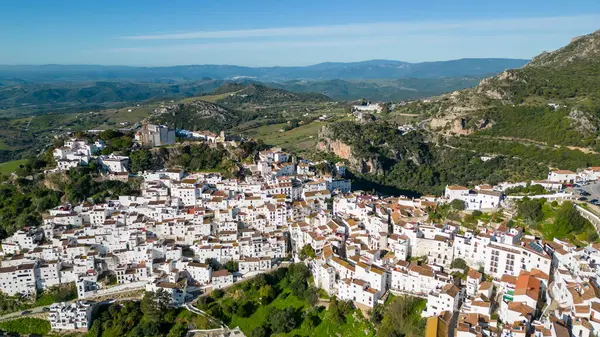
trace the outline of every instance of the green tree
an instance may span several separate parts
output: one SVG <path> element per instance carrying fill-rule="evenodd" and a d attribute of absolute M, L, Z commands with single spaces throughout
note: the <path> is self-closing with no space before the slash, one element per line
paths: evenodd
<path fill-rule="evenodd" d="M 267 325 L 263 324 L 263 325 L 257 327 L 250 331 L 249 337 L 266 337 L 271 336 L 271 331 Z"/>
<path fill-rule="evenodd" d="M 346 323 L 346 318 L 348 314 L 352 311 L 353 307 L 352 302 L 340 301 L 334 297 L 331 301 L 329 307 L 328 312 L 331 318 L 335 323 L 340 325 Z"/>
<path fill-rule="evenodd" d="M 384 316 L 385 305 L 377 303 L 371 312 L 371 316 L 370 319 L 372 323 L 376 324 L 380 324 Z"/>
<path fill-rule="evenodd" d="M 276 297 L 276 293 L 274 289 L 271 285 L 265 284 L 267 285 L 262 286 L 259 291 L 260 300 L 263 305 L 266 305 L 272 301 Z"/>
<path fill-rule="evenodd" d="M 299 298 L 304 298 L 305 292 L 307 288 L 307 284 L 306 280 L 309 274 L 308 268 L 304 264 L 300 263 L 293 263 L 288 268 L 288 272 L 286 277 L 288 281 L 288 287 L 293 295 Z"/>
<path fill-rule="evenodd" d="M 299 258 L 302 260 L 306 260 L 304 259 L 310 258 L 314 259 L 316 256 L 315 252 L 311 245 L 309 244 L 307 244 L 303 246 L 299 255 Z"/>
<path fill-rule="evenodd" d="M 155 292 L 145 292 L 144 296 L 141 302 L 141 310 L 144 316 L 151 320 L 156 321 L 160 321 L 161 318 L 170 306 L 171 300 L 170 296 L 167 292 L 162 289 L 160 289 Z"/>
<path fill-rule="evenodd" d="M 393 337 L 398 336 L 419 337 L 424 335 L 425 321 L 420 317 L 419 312 L 424 303 L 424 300 L 417 298 L 406 296 L 396 297 L 386 306 L 385 314 L 380 327 L 376 336 L 383 337 Z"/>
<path fill-rule="evenodd" d="M 156 337 L 164 336 L 160 329 L 161 327 L 159 321 L 149 321 L 145 320 L 140 322 L 133 330 L 129 335 L 133 337 L 137 337 L 158 336 Z"/>
<path fill-rule="evenodd" d="M 224 295 L 224 291 L 221 289 L 213 289 L 211 292 L 210 296 L 214 299 L 219 299 L 223 297 Z"/>
<path fill-rule="evenodd" d="M 321 320 L 318 314 L 319 313 L 312 310 L 310 310 L 305 313 L 304 319 L 302 323 L 302 327 L 307 331 L 310 331 L 316 327 L 321 323 Z"/>
<path fill-rule="evenodd" d="M 563 239 L 567 237 L 571 234 L 577 234 L 587 230 L 590 231 L 595 231 L 592 225 L 584 218 L 583 218 L 575 208 L 573 203 L 565 200 L 559 208 L 555 217 L 554 221 L 551 226 L 546 226 L 542 229 L 548 238 L 549 239 L 557 238 L 559 239 Z"/>
<path fill-rule="evenodd" d="M 451 268 L 458 268 L 464 270 L 462 271 L 466 271 L 469 268 L 465 260 L 464 260 L 460 258 L 457 258 L 453 260 L 451 264 Z"/>
<path fill-rule="evenodd" d="M 517 206 L 517 213 L 527 221 L 532 222 L 540 222 L 543 218 L 542 205 L 539 201 L 535 200 L 531 200 L 525 197 Z"/>
<path fill-rule="evenodd" d="M 298 326 L 296 310 L 292 307 L 287 307 L 282 309 L 273 309 L 269 316 L 269 320 L 271 328 L 274 333 L 285 333 L 289 332 L 294 329 Z"/>
<path fill-rule="evenodd" d="M 465 209 L 466 207 L 465 203 L 463 200 L 455 199 L 450 202 L 451 207 L 456 210 L 461 211 Z"/>
<path fill-rule="evenodd" d="M 247 301 L 239 304 L 238 304 L 236 309 L 235 314 L 240 317 L 249 317 L 254 311 L 254 305 L 251 301 Z"/>
<path fill-rule="evenodd" d="M 221 264 L 217 259 L 213 258 L 206 258 L 205 260 L 205 264 L 208 264 L 211 268 L 213 270 L 218 270 L 222 269 L 222 265 Z"/>
<path fill-rule="evenodd" d="M 305 298 L 309 306 L 312 307 L 318 303 L 319 297 L 317 288 L 313 286 L 309 286 L 305 293 Z"/>
<path fill-rule="evenodd" d="M 168 335 L 167 333 L 167 337 L 182 337 L 186 336 L 188 330 L 185 324 L 181 323 L 177 323 L 170 329 Z"/>
<path fill-rule="evenodd" d="M 137 151 L 131 152 L 129 156 L 130 158 L 130 162 L 131 172 L 135 173 L 143 171 L 151 170 L 157 168 L 156 161 L 151 151 L 146 149 L 142 149 Z"/>
<path fill-rule="evenodd" d="M 228 271 L 232 273 L 240 271 L 239 270 L 239 266 L 238 262 L 233 260 L 230 260 L 226 262 L 224 266 Z"/>

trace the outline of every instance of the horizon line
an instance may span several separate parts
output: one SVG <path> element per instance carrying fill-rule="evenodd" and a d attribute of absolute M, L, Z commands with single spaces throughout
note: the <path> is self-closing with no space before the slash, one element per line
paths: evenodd
<path fill-rule="evenodd" d="M 295 65 L 283 66 L 279 65 L 265 66 L 251 66 L 232 64 L 207 63 L 167 65 L 136 65 L 116 64 L 112 65 L 87 63 L 51 63 L 29 64 L 0 64 L 0 67 L 29 67 L 56 66 L 87 66 L 110 67 L 148 68 L 167 68 L 193 66 L 225 66 L 251 68 L 283 68 L 308 67 L 325 64 L 349 64 L 362 63 L 376 61 L 382 61 L 403 63 L 410 64 L 438 63 L 443 62 L 448 62 L 466 60 L 503 60 L 526 61 L 531 61 L 533 58 L 490 57 L 466 57 L 462 58 L 440 60 L 412 62 L 389 59 L 381 59 L 377 58 L 358 61 L 343 62 L 341 61 L 327 61 L 305 65 Z"/>

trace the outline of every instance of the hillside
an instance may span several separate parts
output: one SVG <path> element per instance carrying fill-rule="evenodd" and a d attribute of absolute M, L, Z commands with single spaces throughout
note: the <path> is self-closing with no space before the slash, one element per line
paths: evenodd
<path fill-rule="evenodd" d="M 484 161 L 479 157 L 487 154 L 484 150 L 478 151 L 447 146 L 441 146 L 429 140 L 427 134 L 415 131 L 403 134 L 392 125 L 382 121 L 365 124 L 343 121 L 323 127 L 319 135 L 318 150 L 328 152 L 348 162 L 349 171 L 355 176 L 356 188 L 375 188 L 382 193 L 411 195 L 416 194 L 441 194 L 447 184 L 473 185 L 483 183 L 495 184 L 502 181 L 510 180 L 537 179 L 546 176 L 547 168 L 534 160 L 522 159 L 511 156 L 497 156 L 493 159 Z"/>
<path fill-rule="evenodd" d="M 331 100 L 330 98 L 322 94 L 316 93 L 296 93 L 284 90 L 271 88 L 263 85 L 253 83 L 245 86 L 234 85 L 232 86 L 227 86 L 227 90 L 236 90 L 218 101 L 218 102 L 226 106 L 235 106 L 243 104 L 253 104 L 268 105 L 293 102 L 326 102 Z M 223 92 L 223 88 L 222 90 L 217 90 L 217 92 Z"/>
<path fill-rule="evenodd" d="M 112 107 L 121 104 L 135 102 L 141 102 L 153 99 L 172 97 L 187 97 L 209 93 L 224 83 L 210 79 L 181 83 L 137 83 L 125 81 L 117 82 L 111 81 L 80 83 L 63 82 L 52 84 L 6 82 L 4 86 L 0 86 L 0 115 L 5 116 L 39 114 L 49 112 L 62 112 L 84 110 L 94 110 Z"/>
<path fill-rule="evenodd" d="M 267 123 L 271 123 L 273 119 L 300 115 L 299 111 L 305 111 L 306 107 L 316 106 L 321 103 L 326 103 L 331 100 L 322 94 L 310 93 L 294 93 L 279 89 L 275 89 L 252 83 L 248 84 L 238 83 L 227 83 L 216 89 L 211 97 L 217 98 L 215 103 L 202 100 L 205 96 L 201 96 L 181 102 L 177 104 L 165 105 L 155 109 L 151 116 L 151 120 L 155 122 L 168 125 L 173 128 L 192 130 L 209 130 L 216 132 L 223 130 L 228 130 L 242 123 L 260 118 Z M 288 109 L 287 113 L 279 111 L 283 106 Z"/>
<path fill-rule="evenodd" d="M 209 130 L 215 132 L 228 129 L 238 124 L 242 121 L 253 118 L 249 115 L 236 112 L 216 104 L 199 100 L 187 103 L 184 103 L 161 107 L 155 110 L 150 119 L 154 122 L 167 125 L 173 128 L 192 130 Z"/>
<path fill-rule="evenodd" d="M 499 93 L 499 98 L 518 104 L 526 102 L 534 98 L 540 98 L 544 100 L 551 100 L 556 102 L 576 104 L 583 99 L 590 99 L 596 104 L 600 103 L 600 30 L 591 34 L 574 38 L 570 44 L 556 51 L 543 53 L 536 57 L 528 64 L 521 69 L 507 71 L 491 79 L 480 84 L 479 90 L 484 92 L 495 89 Z"/>
<path fill-rule="evenodd" d="M 400 112 L 420 112 L 432 117 L 428 127 L 432 130 L 447 135 L 468 135 L 536 142 L 550 146 L 555 145 L 572 146 L 600 150 L 598 135 L 600 128 L 600 59 L 600 31 L 574 39 L 570 44 L 556 51 L 541 54 L 521 69 L 507 70 L 496 76 L 482 80 L 476 87 L 438 97 L 430 102 L 415 103 L 403 108 Z"/>
<path fill-rule="evenodd" d="M 345 80 L 337 79 L 317 81 L 297 80 L 293 80 L 282 82 L 275 82 L 267 83 L 266 85 L 296 92 L 316 92 L 321 93 L 336 100 L 354 100 L 363 98 L 375 101 L 396 101 L 409 100 L 439 95 L 461 89 L 472 87 L 478 84 L 482 77 L 468 76 L 462 76 L 458 77 L 428 78 L 416 78 L 381 80 Z"/>

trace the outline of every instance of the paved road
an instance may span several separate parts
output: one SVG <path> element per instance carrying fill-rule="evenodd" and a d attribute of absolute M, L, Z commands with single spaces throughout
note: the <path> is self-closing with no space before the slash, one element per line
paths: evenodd
<path fill-rule="evenodd" d="M 20 310 L 15 312 L 10 313 L 0 316 L 0 321 L 4 321 L 21 317 L 25 317 L 34 315 L 44 313 L 44 308 L 48 308 L 51 306 L 41 306 L 33 308 Z M 124 298 L 113 299 L 116 302 L 135 300 L 140 300 L 142 297 L 128 297 Z M 69 303 L 75 302 L 80 299 L 74 299 L 76 300 L 69 301 Z M 30 312 L 28 313 L 22 316 L 22 312 Z M 92 301 L 94 299 L 83 299 Z M 102 302 L 108 302 L 107 300 Z"/>
<path fill-rule="evenodd" d="M 600 183 L 596 182 L 592 183 L 589 183 L 591 184 L 583 186 L 580 188 L 591 194 L 591 196 L 587 196 L 588 200 L 591 200 L 596 199 L 600 200 Z"/>
<path fill-rule="evenodd" d="M 39 307 L 22 310 L 0 316 L 0 321 L 8 320 L 37 314 L 44 313 L 43 308 L 48 307 L 49 309 L 49 306 L 41 306 Z M 31 312 L 26 315 L 21 315 L 22 311 L 23 313 L 25 311 L 29 311 Z"/>
<path fill-rule="evenodd" d="M 429 118 L 427 119 L 426 119 L 418 123 L 417 128 L 421 130 L 424 130 L 426 128 L 426 124 L 430 122 L 432 120 Z"/>

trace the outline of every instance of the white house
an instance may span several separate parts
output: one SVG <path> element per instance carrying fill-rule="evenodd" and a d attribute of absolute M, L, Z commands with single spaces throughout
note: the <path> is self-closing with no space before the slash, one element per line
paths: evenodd
<path fill-rule="evenodd" d="M 576 182 L 578 178 L 578 174 L 574 172 L 569 170 L 553 170 L 548 173 L 547 181 L 548 180 L 554 182 L 559 182 L 565 184 L 572 184 Z"/>
<path fill-rule="evenodd" d="M 38 270 L 33 263 L 25 263 L 18 266 L 13 266 L 0 268 L 0 290 L 6 294 L 11 296 L 19 294 L 35 294 L 38 288 L 36 280 L 39 280 Z"/>
<path fill-rule="evenodd" d="M 50 306 L 50 310 L 48 316 L 52 330 L 78 330 L 87 331 L 90 326 L 92 319 L 92 314 L 95 304 L 87 302 L 78 301 L 73 303 L 65 302 L 55 303 Z"/>
<path fill-rule="evenodd" d="M 185 267 L 189 274 L 192 280 L 201 284 L 207 284 L 211 282 L 212 272 L 211 268 L 208 264 L 193 262 L 189 262 L 186 267 Z"/>
<path fill-rule="evenodd" d="M 239 267 L 239 271 L 241 274 L 245 274 L 249 272 L 256 271 L 265 271 L 271 269 L 271 260 L 272 259 L 268 258 L 249 257 L 241 259 L 238 263 Z"/>
<path fill-rule="evenodd" d="M 125 156 L 119 156 L 112 154 L 108 156 L 99 156 L 99 162 L 103 168 L 107 171 L 111 173 L 115 173 L 128 172 L 127 167 L 129 163 L 129 157 Z"/>
<path fill-rule="evenodd" d="M 220 270 L 212 272 L 212 285 L 213 289 L 218 289 L 223 288 L 229 286 L 233 284 L 233 274 L 232 274 L 228 271 L 224 269 L 225 270 Z"/>
<path fill-rule="evenodd" d="M 440 293 L 433 292 L 428 295 L 427 300 L 427 305 L 426 309 L 422 312 L 422 317 L 428 317 L 440 315 L 444 311 L 454 312 L 458 309 L 460 301 L 460 289 L 452 284 L 446 284 L 442 289 Z"/>

